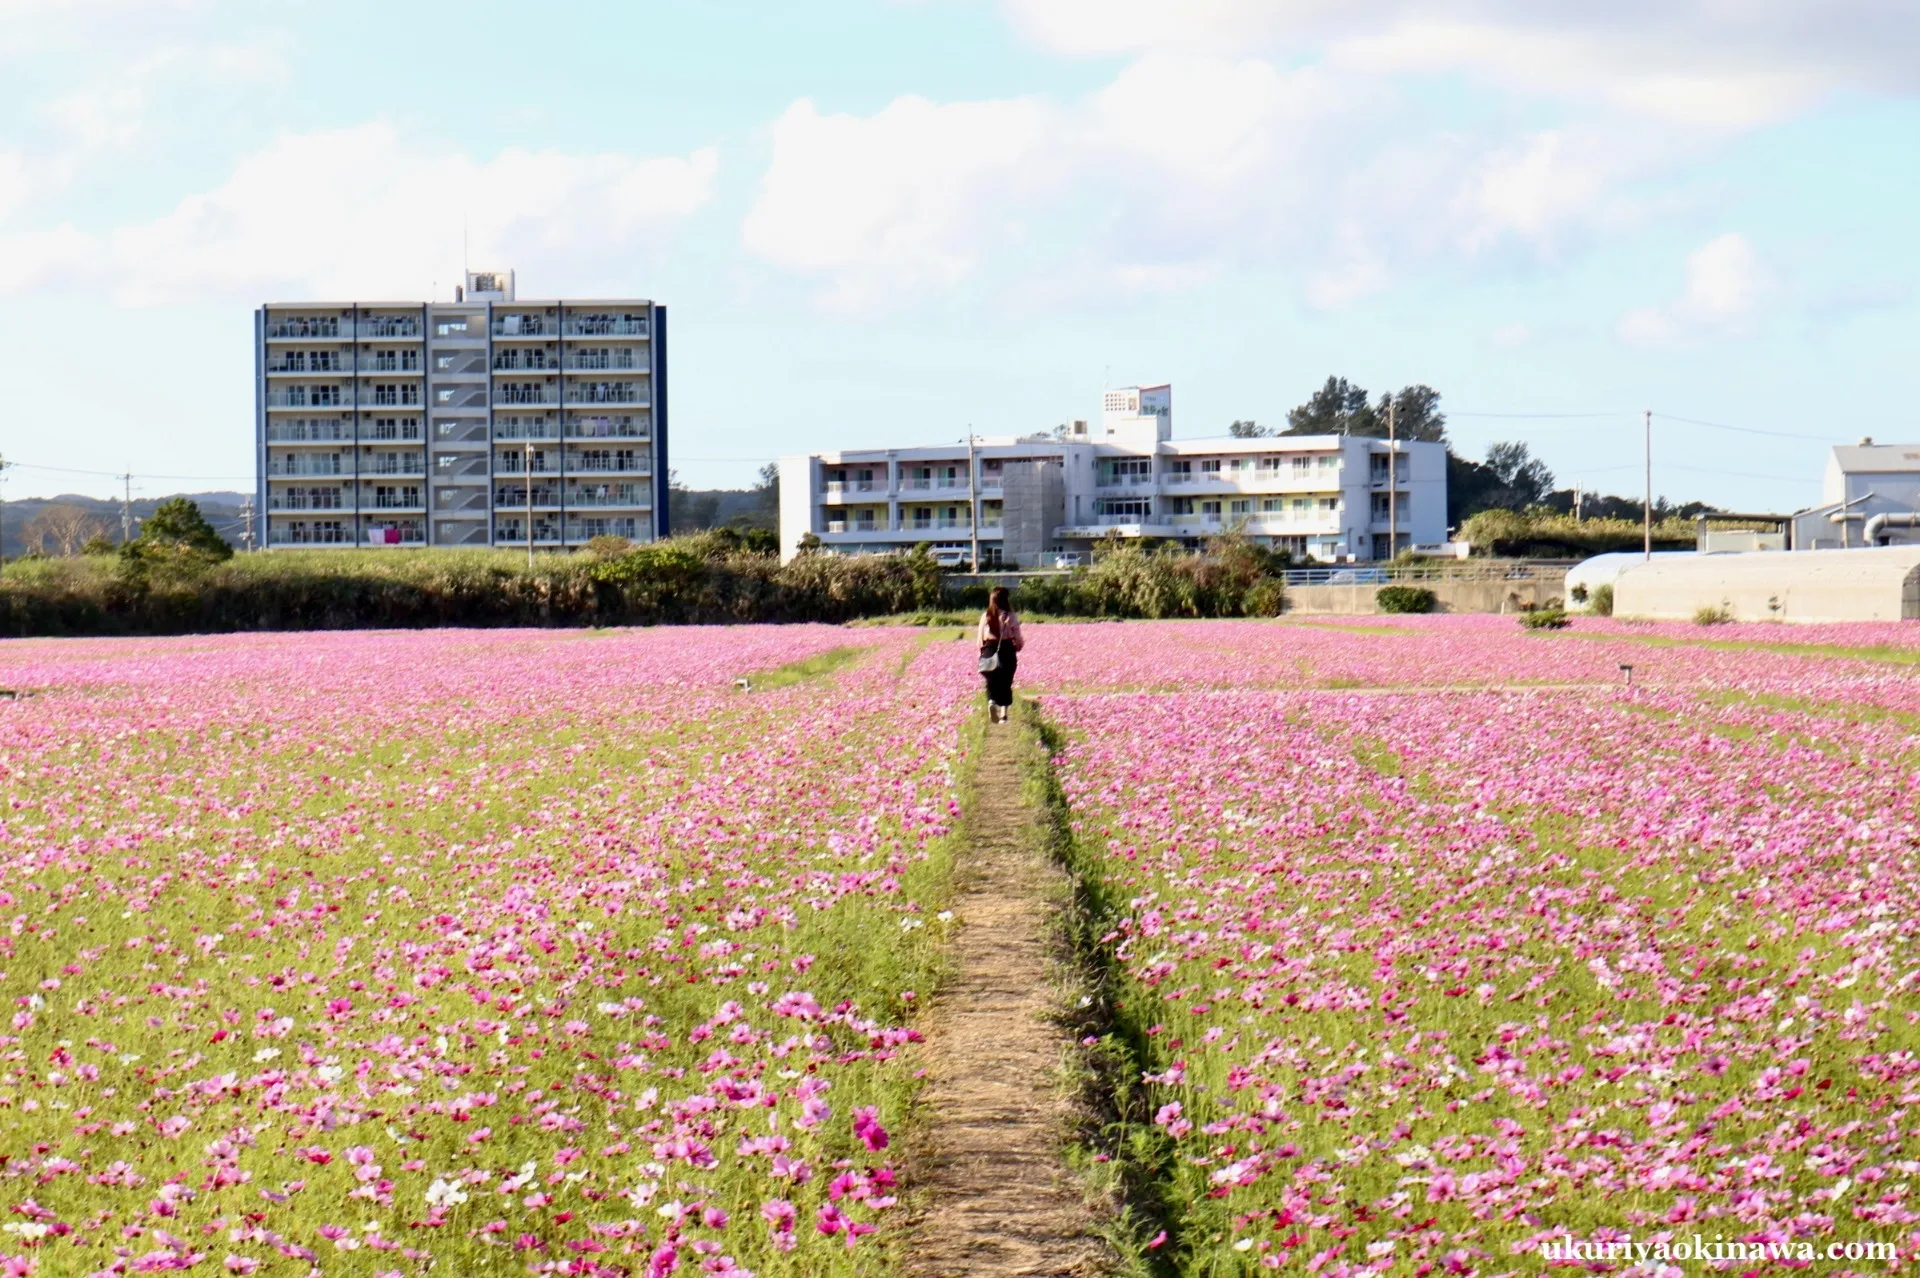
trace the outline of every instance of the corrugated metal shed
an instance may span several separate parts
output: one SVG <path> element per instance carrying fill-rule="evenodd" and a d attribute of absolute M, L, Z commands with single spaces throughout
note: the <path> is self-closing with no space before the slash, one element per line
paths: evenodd
<path fill-rule="evenodd" d="M 1734 620 L 1799 622 L 1878 621 L 1920 618 L 1920 545 L 1873 548 L 1661 557 L 1625 568 L 1615 582 L 1615 616 L 1657 619 L 1690 619 L 1703 607 L 1726 608 Z"/>

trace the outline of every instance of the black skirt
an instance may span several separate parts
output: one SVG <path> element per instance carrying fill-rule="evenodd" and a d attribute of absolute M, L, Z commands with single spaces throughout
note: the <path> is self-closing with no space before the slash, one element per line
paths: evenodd
<path fill-rule="evenodd" d="M 1010 645 L 997 645 L 997 641 L 988 641 L 981 644 L 980 655 L 984 657 L 992 653 L 996 646 L 1000 647 L 998 669 L 983 674 L 988 698 L 991 703 L 998 706 L 1010 706 L 1012 701 L 1012 685 L 1018 662 L 1017 654 Z"/>

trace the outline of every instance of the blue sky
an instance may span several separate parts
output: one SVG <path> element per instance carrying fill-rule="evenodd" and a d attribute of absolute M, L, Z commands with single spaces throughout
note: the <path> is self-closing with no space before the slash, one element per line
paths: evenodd
<path fill-rule="evenodd" d="M 1920 400 L 1905 386 L 1920 343 L 1920 8 L 1871 0 L 1625 0 L 1605 6 L 1549 0 L 812 0 L 807 4 L 225 4 L 212 0 L 0 0 L 0 356 L 10 394 L 0 433 L 9 495 L 119 491 L 100 471 L 134 470 L 141 493 L 245 486 L 251 463 L 251 308 L 265 299 L 448 296 L 466 229 L 473 265 L 515 267 L 524 295 L 651 295 L 672 307 L 674 464 L 693 486 L 741 484 L 778 453 L 1039 429 L 1095 412 L 1101 383 L 1174 382 L 1177 434 L 1219 434 L 1236 417 L 1276 423 L 1331 372 L 1375 389 L 1421 381 L 1440 389 L 1461 452 L 1522 437 L 1570 484 L 1638 492 L 1642 409 L 1656 410 L 1655 489 L 1751 510 L 1814 500 L 1827 440 L 1920 438 Z"/>

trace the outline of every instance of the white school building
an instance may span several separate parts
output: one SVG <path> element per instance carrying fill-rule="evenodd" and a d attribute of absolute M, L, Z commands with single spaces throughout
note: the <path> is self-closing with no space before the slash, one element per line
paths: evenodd
<path fill-rule="evenodd" d="M 1102 538 L 1164 538 L 1195 545 L 1224 531 L 1238 531 L 1261 543 L 1327 563 L 1387 559 L 1398 549 L 1439 545 L 1446 539 L 1446 460 L 1442 444 L 1332 435 L 1173 440 L 1169 385 L 1109 389 L 1098 425 L 1079 420 L 1050 434 L 963 440 L 940 445 L 839 451 L 787 457 L 781 460 L 781 553 L 790 559 L 809 532 L 828 553 L 885 553 L 927 544 L 946 558 L 971 554 L 976 525 L 982 566 L 1045 567 L 1062 553 L 1087 553 Z"/>

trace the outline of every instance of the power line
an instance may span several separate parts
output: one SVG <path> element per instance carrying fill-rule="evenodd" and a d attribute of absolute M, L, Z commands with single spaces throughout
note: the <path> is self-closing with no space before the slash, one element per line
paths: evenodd
<path fill-rule="evenodd" d="M 1655 416 L 1669 420 L 1699 426 L 1739 433 L 1771 437 L 1806 440 L 1829 443 L 1839 442 L 1832 436 L 1822 436 L 1738 426 L 1690 418 L 1672 414 L 1655 412 Z"/>

